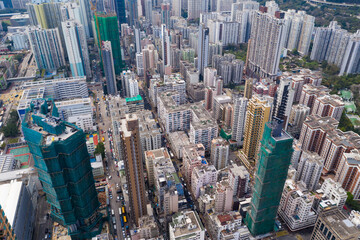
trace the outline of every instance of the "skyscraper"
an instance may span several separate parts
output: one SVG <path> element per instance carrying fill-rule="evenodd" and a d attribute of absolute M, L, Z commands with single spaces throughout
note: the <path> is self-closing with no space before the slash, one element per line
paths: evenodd
<path fill-rule="evenodd" d="M 102 57 L 104 69 L 104 73 L 106 78 L 107 92 L 109 94 L 113 95 L 117 95 L 117 89 L 115 72 L 114 67 L 113 56 L 111 42 L 109 41 L 103 41 L 102 44 Z"/>
<path fill-rule="evenodd" d="M 200 17 L 200 13 L 202 13 L 207 12 L 208 8 L 208 2 L 210 1 L 204 0 L 189 0 L 187 1 L 188 5 L 187 7 L 188 9 L 188 19 L 195 19 Z"/>
<path fill-rule="evenodd" d="M 40 3 L 30 3 L 26 4 L 30 19 L 30 21 L 31 25 L 36 26 L 40 24 L 41 28 L 47 29 L 56 28 L 61 28 L 61 13 L 60 9 L 61 7 L 61 3 L 59 2 L 50 2 L 44 1 Z"/>
<path fill-rule="evenodd" d="M 132 114 L 127 114 L 125 119 L 121 119 L 121 125 L 120 134 L 123 154 L 125 161 L 125 167 L 127 182 L 129 190 L 130 216 L 137 225 L 139 218 L 147 214 L 146 205 L 145 190 L 146 192 L 143 171 L 143 166 L 141 146 L 139 127 L 139 121 L 136 115 Z"/>
<path fill-rule="evenodd" d="M 80 10 L 81 22 L 83 25 L 85 29 L 86 35 L 89 39 L 89 37 L 93 37 L 93 30 L 91 26 L 91 15 L 90 2 L 86 0 L 79 0 Z"/>
<path fill-rule="evenodd" d="M 294 95 L 295 91 L 292 87 L 292 79 L 290 78 L 284 78 L 284 77 L 280 79 L 280 83 L 277 89 L 277 91 L 274 98 L 274 105 L 273 116 L 284 121 L 284 129 L 287 130 L 288 123 L 293 103 Z"/>
<path fill-rule="evenodd" d="M 344 74 L 355 74 L 360 73 L 360 30 L 359 30 L 351 36 L 347 46 L 340 70 L 340 75 Z"/>
<path fill-rule="evenodd" d="M 57 28 L 53 29 L 43 29 L 34 27 L 27 29 L 30 45 L 33 53 L 38 67 L 40 69 L 44 69 L 48 71 L 52 71 L 57 69 L 65 65 L 64 53 L 63 50 L 60 38 L 59 31 Z"/>
<path fill-rule="evenodd" d="M 170 25 L 171 8 L 171 7 L 170 3 L 162 3 L 161 6 L 161 19 L 162 24 L 164 24 L 169 27 Z"/>
<path fill-rule="evenodd" d="M 68 21 L 62 22 L 62 28 L 65 40 L 66 48 L 72 74 L 73 77 L 82 76 L 86 75 L 89 79 L 92 76 L 91 71 L 90 62 L 86 37 L 84 26 L 79 22 L 75 20 Z"/>
<path fill-rule="evenodd" d="M 123 62 L 121 56 L 121 49 L 119 35 L 118 25 L 117 18 L 116 14 L 112 13 L 107 14 L 95 13 L 94 17 L 96 32 L 97 42 L 100 50 L 102 41 L 110 41 L 111 43 L 112 52 L 115 72 L 117 75 L 121 73 L 123 66 L 124 68 Z"/>
<path fill-rule="evenodd" d="M 288 168 L 290 164 L 292 152 L 293 151 L 292 146 L 293 139 L 289 134 L 282 130 L 282 122 L 273 121 L 266 123 L 264 133 L 262 138 L 259 156 L 256 167 L 254 190 L 249 212 L 247 213 L 246 220 L 247 225 L 252 235 L 256 236 L 268 233 L 273 231 L 280 200 L 282 194 L 285 181 L 287 177 Z"/>
<path fill-rule="evenodd" d="M 265 7 L 260 7 L 260 11 L 255 11 L 252 19 L 251 34 L 249 45 L 247 60 L 247 67 L 248 74 L 253 75 L 259 78 L 263 78 L 267 77 L 271 78 L 275 78 L 278 72 L 279 63 L 285 37 L 285 22 L 283 18 L 284 14 L 276 11 L 276 17 L 267 13 Z"/>
<path fill-rule="evenodd" d="M 167 67 L 170 67 L 170 35 L 169 30 L 168 30 L 166 25 L 164 24 L 161 25 L 162 50 L 162 57 L 164 70 L 164 72 Z"/>
<path fill-rule="evenodd" d="M 258 96 L 259 95 L 254 95 L 249 101 L 247 107 L 245 127 L 244 140 L 243 148 L 241 151 L 241 159 L 245 165 L 249 165 L 249 161 L 253 161 L 257 154 L 259 147 L 259 143 L 263 134 L 265 123 L 269 121 L 271 109 L 271 99 L 270 102 L 267 98 Z"/>
<path fill-rule="evenodd" d="M 211 142 L 211 162 L 215 167 L 218 170 L 225 168 L 228 164 L 229 152 L 229 143 L 225 140 L 221 138 L 214 138 Z"/>
<path fill-rule="evenodd" d="M 128 22 L 130 26 L 134 26 L 137 22 L 138 20 L 138 1 L 136 0 L 127 0 L 127 4 L 129 12 L 129 15 Z"/>
<path fill-rule="evenodd" d="M 209 45 L 209 30 L 204 24 L 200 24 L 199 28 L 198 39 L 198 70 L 202 76 L 204 72 L 204 68 L 207 67 L 208 63 Z"/>
<path fill-rule="evenodd" d="M 53 220 L 68 228 L 68 234 L 76 239 L 81 238 L 90 238 L 95 235 L 99 234 L 102 228 L 102 215 L 97 211 L 100 205 L 95 187 L 94 180 L 90 163 L 90 156 L 87 150 L 84 132 L 75 126 L 61 120 L 57 109 L 52 100 L 48 100 L 39 99 L 31 102 L 29 109 L 22 124 L 22 129 L 24 136 L 34 160 L 43 189 L 46 194 L 48 203 L 51 205 L 51 215 Z"/>
<path fill-rule="evenodd" d="M 126 23 L 126 19 L 125 4 L 125 0 L 114 0 L 115 2 L 115 7 L 117 18 L 118 18 L 119 26 L 124 23 Z"/>
<path fill-rule="evenodd" d="M 232 130 L 232 139 L 236 141 L 236 144 L 241 146 L 243 144 L 245 121 L 248 100 L 249 99 L 240 97 L 235 99 L 234 104 L 234 112 L 232 120 L 232 125 L 233 123 Z"/>

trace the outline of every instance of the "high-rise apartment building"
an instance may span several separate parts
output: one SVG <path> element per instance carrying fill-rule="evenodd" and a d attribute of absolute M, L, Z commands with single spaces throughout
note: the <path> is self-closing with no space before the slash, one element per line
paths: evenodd
<path fill-rule="evenodd" d="M 294 90 L 291 85 L 291 79 L 287 78 L 280 78 L 280 83 L 277 89 L 277 91 L 274 98 L 274 102 L 273 117 L 283 120 L 284 124 L 284 129 L 287 130 L 288 123 L 293 103 L 294 95 Z"/>
<path fill-rule="evenodd" d="M 358 149 L 356 150 L 352 150 L 351 152 L 343 154 L 340 162 L 339 165 L 336 176 L 334 180 L 340 183 L 342 186 L 346 191 L 351 193 L 354 197 L 354 199 L 360 199 L 360 154 Z"/>
<path fill-rule="evenodd" d="M 201 166 L 197 166 L 193 169 L 191 183 L 191 192 L 194 197 L 194 199 L 196 199 L 200 196 L 200 192 L 201 188 L 205 187 L 206 185 L 215 186 L 217 181 L 217 171 L 214 165 L 199 165 Z"/>
<path fill-rule="evenodd" d="M 312 209 L 315 199 L 315 195 L 304 186 L 302 182 L 295 182 L 289 178 L 285 183 L 280 202 L 279 210 L 278 212 L 280 216 L 291 230 L 291 231 L 295 231 L 309 227 L 314 225 L 316 221 L 317 217 L 317 213 Z"/>
<path fill-rule="evenodd" d="M 334 205 L 335 205 L 340 209 L 342 209 L 345 204 L 347 197 L 347 192 L 342 188 L 340 183 L 339 182 L 335 182 L 333 179 L 329 178 L 327 178 L 322 184 L 320 189 L 323 193 L 323 197 L 328 199 L 329 200 L 333 201 Z"/>
<path fill-rule="evenodd" d="M 208 1 L 204 0 L 189 0 L 187 1 L 188 5 L 187 7 L 188 11 L 188 19 L 195 19 L 200 17 L 200 13 L 207 12 L 208 6 Z"/>
<path fill-rule="evenodd" d="M 75 238 L 90 238 L 98 234 L 102 224 L 102 217 L 98 210 L 100 205 L 95 187 L 94 180 L 90 163 L 90 156 L 87 150 L 83 131 L 71 124 L 62 121 L 59 117 L 57 108 L 51 100 L 40 100 L 42 99 L 31 102 L 30 108 L 22 124 L 22 129 L 24 136 L 34 160 L 43 189 L 47 196 L 47 200 L 51 207 L 51 215 L 53 220 L 68 228 L 68 234 Z"/>
<path fill-rule="evenodd" d="M 121 50 L 119 34 L 117 17 L 115 13 L 101 14 L 103 13 L 95 13 L 94 18 L 96 33 L 96 39 L 100 50 L 102 46 L 102 41 L 110 41 L 112 51 L 115 74 L 120 74 L 124 65 L 122 59 L 121 54 Z M 102 54 L 102 51 L 99 52 Z"/>
<path fill-rule="evenodd" d="M 245 120 L 247 107 L 248 103 L 248 99 L 239 97 L 234 100 L 234 110 L 232 120 L 232 139 L 236 141 L 236 144 L 241 146 L 243 143 L 244 134 L 245 130 Z"/>
<path fill-rule="evenodd" d="M 243 148 L 241 151 L 241 159 L 249 168 L 249 161 L 254 161 L 258 151 L 259 147 L 259 143 L 262 137 L 265 125 L 265 123 L 269 121 L 270 117 L 271 107 L 271 102 L 265 97 L 261 97 L 255 94 L 249 101 L 247 107 L 245 127 L 244 140 Z"/>
<path fill-rule="evenodd" d="M 301 130 L 299 141 L 302 149 L 306 150 L 320 154 L 323 147 L 325 139 L 327 134 L 338 127 L 339 122 L 331 117 L 320 117 L 316 115 L 309 115 L 306 119 Z"/>
<path fill-rule="evenodd" d="M 164 72 L 167 72 L 166 68 L 168 68 L 171 66 L 170 63 L 171 58 L 170 53 L 170 32 L 167 28 L 167 25 L 163 24 L 161 26 L 161 30 L 162 36 L 161 34 L 162 46 L 162 56 L 163 66 Z M 171 73 L 170 71 L 169 73 Z"/>
<path fill-rule="evenodd" d="M 331 21 L 328 27 L 322 27 L 316 28 L 315 36 L 314 38 L 312 51 L 310 57 L 312 60 L 316 60 L 320 62 L 325 60 L 329 63 L 335 64 L 340 67 L 343 63 L 345 52 L 350 40 L 350 34 L 346 30 L 342 29 L 340 25 L 335 21 Z"/>
<path fill-rule="evenodd" d="M 356 225 L 352 223 L 346 215 L 339 209 L 335 207 L 336 208 L 331 208 L 324 211 L 324 212 L 320 213 L 311 236 L 310 240 L 321 240 L 334 239 L 351 240 L 355 240 L 360 238 L 360 232 Z"/>
<path fill-rule="evenodd" d="M 28 3 L 26 4 L 30 19 L 30 21 L 31 25 L 36 26 L 40 25 L 41 28 L 45 29 L 49 29 L 56 28 L 61 29 L 61 4 L 62 3 L 58 2 L 43 1 L 39 3 Z"/>
<path fill-rule="evenodd" d="M 214 209 L 216 213 L 219 213 L 231 211 L 233 206 L 233 201 L 234 189 L 229 178 L 223 178 L 222 180 L 216 183 L 215 192 L 215 200 Z"/>
<path fill-rule="evenodd" d="M 90 62 L 87 43 L 86 38 L 85 30 L 82 24 L 75 20 L 68 21 L 62 22 L 62 28 L 64 36 L 66 48 L 72 74 L 74 77 L 81 76 L 87 76 L 90 80 L 91 74 Z"/>
<path fill-rule="evenodd" d="M 339 164 L 344 153 L 348 153 L 353 149 L 360 149 L 360 137 L 358 134 L 351 131 L 344 132 L 339 129 L 327 132 L 326 137 L 323 144 L 321 148 L 320 154 L 324 159 L 324 170 L 328 172 L 333 172 L 337 173 L 339 168 Z"/>
<path fill-rule="evenodd" d="M 296 181 L 302 181 L 305 185 L 308 190 L 313 191 L 317 190 L 319 181 L 323 167 L 324 162 L 323 158 L 316 153 L 305 151 L 303 151 L 299 162 L 298 165 L 296 173 Z"/>
<path fill-rule="evenodd" d="M 305 11 L 300 11 L 296 12 L 296 10 L 291 9 L 285 12 L 285 17 L 287 29 L 286 37 L 284 45 L 287 49 L 291 51 L 297 49 L 301 55 L 307 55 L 309 48 L 312 35 L 314 27 L 315 17 L 307 15 Z"/>
<path fill-rule="evenodd" d="M 65 62 L 64 53 L 62 45 L 58 28 L 50 29 L 43 29 L 36 27 L 32 27 L 27 30 L 31 49 L 34 55 L 37 65 L 38 69 L 44 69 L 48 71 L 56 70 L 61 67 L 65 66 Z"/>
<path fill-rule="evenodd" d="M 268 233 L 273 231 L 276 217 L 288 170 L 290 163 L 292 152 L 293 151 L 292 146 L 293 139 L 289 134 L 282 130 L 282 122 L 273 121 L 266 124 L 262 140 L 261 141 L 261 149 L 259 155 L 257 167 L 255 175 L 255 181 L 254 190 L 250 207 L 246 217 L 246 223 L 251 233 L 255 236 Z"/>
<path fill-rule="evenodd" d="M 198 37 L 198 63 L 197 68 L 201 75 L 205 74 L 204 73 L 204 68 L 207 67 L 208 63 L 209 51 L 209 30 L 204 24 L 200 24 L 199 28 Z M 190 2 L 192 0 L 188 1 Z M 197 1 L 199 0 L 195 0 Z"/>
<path fill-rule="evenodd" d="M 251 36 L 249 45 L 246 68 L 249 74 L 262 78 L 266 77 L 273 78 L 277 76 L 282 48 L 283 48 L 285 37 L 285 26 L 284 13 L 277 12 L 276 16 L 268 14 L 265 7 L 260 7 L 260 11 L 255 12 L 252 19 Z"/>
<path fill-rule="evenodd" d="M 288 131 L 293 137 L 298 138 L 300 134 L 300 133 L 303 123 L 308 115 L 310 114 L 310 108 L 304 105 L 300 104 L 296 105 L 293 105 L 292 109 L 291 110 L 288 124 Z"/>
<path fill-rule="evenodd" d="M 211 162 L 215 167 L 218 170 L 225 168 L 228 165 L 229 161 L 229 147 L 230 145 L 225 139 L 221 138 L 214 138 L 211 142 L 211 159 L 210 157 Z"/>
<path fill-rule="evenodd" d="M 347 74 L 355 74 L 360 73 L 360 30 L 357 31 L 357 32 L 352 35 L 351 36 L 345 51 L 345 55 L 344 56 L 343 61 L 340 67 L 340 75 Z"/>
<path fill-rule="evenodd" d="M 117 95 L 117 88 L 115 71 L 114 66 L 114 60 L 113 55 L 112 46 L 110 41 L 103 41 L 102 44 L 102 57 L 104 72 L 106 80 L 107 93 L 110 95 Z"/>
<path fill-rule="evenodd" d="M 121 119 L 121 127 L 120 132 L 121 142 L 124 159 L 126 159 L 125 164 L 125 168 L 127 181 L 129 188 L 130 215 L 136 225 L 138 222 L 139 218 L 147 214 L 145 192 L 145 186 L 142 156 L 143 156 L 141 149 L 141 143 L 139 125 L 139 120 L 135 114 L 127 114 L 125 119 Z"/>
<path fill-rule="evenodd" d="M 126 0 L 127 2 L 126 6 L 128 6 L 129 15 L 128 16 L 128 21 L 130 26 L 135 26 L 138 21 L 139 15 L 141 15 L 142 15 L 141 13 L 139 14 L 138 11 L 138 1 L 136 0 Z"/>
<path fill-rule="evenodd" d="M 339 121 L 342 115 L 343 110 L 345 105 L 341 97 L 337 95 L 325 95 L 323 96 L 317 97 L 314 102 L 312 109 L 311 114 L 317 115 L 323 117 L 329 116 Z"/>

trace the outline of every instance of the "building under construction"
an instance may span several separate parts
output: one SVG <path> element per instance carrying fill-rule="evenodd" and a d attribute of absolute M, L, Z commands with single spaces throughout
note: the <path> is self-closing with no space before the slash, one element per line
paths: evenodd
<path fill-rule="evenodd" d="M 90 156 L 88 153 L 85 140 L 85 136 L 82 130 L 75 126 L 60 119 L 58 111 L 52 100 L 37 99 L 30 102 L 30 108 L 26 111 L 25 118 L 22 124 L 23 133 L 33 157 L 43 189 L 46 194 L 48 203 L 51 205 L 51 216 L 53 220 L 68 228 L 68 232 L 72 239 L 88 239 L 100 233 L 102 228 L 102 215 L 98 212 L 99 202 L 95 187 L 94 180 L 90 163 Z"/>
<path fill-rule="evenodd" d="M 115 13 L 101 13 L 95 12 L 94 17 L 95 26 L 96 30 L 96 39 L 101 55 L 102 41 L 111 41 L 111 46 L 114 64 L 115 74 L 118 75 L 122 72 L 124 66 L 122 61 L 121 52 L 120 39 L 118 25 L 117 17 Z M 101 57 L 102 60 L 102 56 Z"/>

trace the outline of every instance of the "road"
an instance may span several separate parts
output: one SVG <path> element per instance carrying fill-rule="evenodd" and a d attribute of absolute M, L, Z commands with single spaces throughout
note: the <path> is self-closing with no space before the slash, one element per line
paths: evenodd
<path fill-rule="evenodd" d="M 114 146 L 113 141 L 110 140 L 109 135 L 109 127 L 112 132 L 112 124 L 110 115 L 107 109 L 106 103 L 103 99 L 103 92 L 99 87 L 97 92 L 96 90 L 95 93 L 100 100 L 97 106 L 97 122 L 99 129 L 100 138 L 104 137 L 105 141 L 104 143 L 106 151 L 106 156 L 107 164 L 106 172 L 110 175 L 106 178 L 108 182 L 109 190 L 112 194 L 112 199 L 109 199 L 110 201 L 109 211 L 111 216 L 111 210 L 114 210 L 114 216 L 116 220 L 116 229 L 112 228 L 114 235 L 118 236 L 118 239 L 124 239 L 123 232 L 124 228 L 122 228 L 120 219 L 119 208 L 123 206 L 122 201 L 117 201 L 117 196 L 122 197 L 125 197 L 116 193 L 120 188 L 116 188 L 117 183 L 120 187 L 126 183 L 124 178 L 121 179 L 118 175 L 117 167 L 115 164 L 114 157 L 112 151 L 114 152 Z M 113 216 L 110 217 L 111 226 L 113 226 L 112 221 Z M 99 117 L 99 113 L 101 114 L 101 118 Z M 128 226 L 128 222 L 124 226 Z"/>

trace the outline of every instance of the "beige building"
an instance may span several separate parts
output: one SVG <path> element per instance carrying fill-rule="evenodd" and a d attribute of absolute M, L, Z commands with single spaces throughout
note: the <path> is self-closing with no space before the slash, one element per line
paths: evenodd
<path fill-rule="evenodd" d="M 184 211 L 176 213 L 172 216 L 172 220 L 169 224 L 169 230 L 170 240 L 180 240 L 184 239 L 191 240 L 204 240 L 205 238 L 205 229 L 197 213 L 193 211 Z"/>
<path fill-rule="evenodd" d="M 326 210 L 320 214 L 315 225 L 311 238 L 311 240 L 326 240 L 330 239 L 339 240 L 358 240 L 360 237 L 360 232 L 356 225 L 351 222 L 348 217 L 337 208 L 333 208 Z"/>
<path fill-rule="evenodd" d="M 233 200 L 234 190 L 232 185 L 228 178 L 224 178 L 226 179 L 222 179 L 219 183 L 218 181 L 216 185 L 215 198 L 215 212 L 219 213 L 224 212 L 231 211 L 233 206 Z"/>
<path fill-rule="evenodd" d="M 121 120 L 121 125 L 120 134 L 124 158 L 126 159 L 125 164 L 125 169 L 127 181 L 129 188 L 130 218 L 128 219 L 133 219 L 137 226 L 139 218 L 147 214 L 145 192 L 146 191 L 145 186 L 142 156 L 141 147 L 140 135 L 139 128 L 139 121 L 136 115 L 132 114 L 126 114 L 126 118 Z"/>
<path fill-rule="evenodd" d="M 228 164 L 229 159 L 229 144 L 225 139 L 218 137 L 220 138 L 216 138 L 211 141 L 211 159 L 210 157 L 211 162 L 215 167 L 218 170 L 225 168 Z"/>
<path fill-rule="evenodd" d="M 247 168 L 248 166 L 249 168 L 250 162 L 254 161 L 257 153 L 259 149 L 259 144 L 263 134 L 264 126 L 265 128 L 265 123 L 269 121 L 270 115 L 271 110 L 272 98 L 266 97 L 262 97 L 255 94 L 248 102 L 246 119 L 245 126 L 244 142 L 243 147 L 241 151 L 241 159 Z"/>

